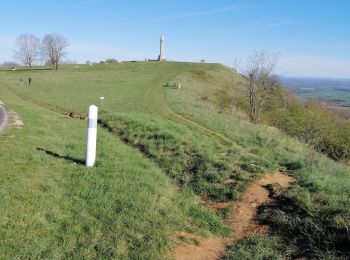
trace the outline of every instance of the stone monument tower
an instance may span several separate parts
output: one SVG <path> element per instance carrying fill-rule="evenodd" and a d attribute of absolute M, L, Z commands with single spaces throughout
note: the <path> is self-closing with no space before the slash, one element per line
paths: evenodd
<path fill-rule="evenodd" d="M 160 61 L 165 61 L 166 59 L 164 49 L 164 45 L 165 39 L 163 35 L 161 35 L 160 42 L 160 53 L 158 59 Z"/>

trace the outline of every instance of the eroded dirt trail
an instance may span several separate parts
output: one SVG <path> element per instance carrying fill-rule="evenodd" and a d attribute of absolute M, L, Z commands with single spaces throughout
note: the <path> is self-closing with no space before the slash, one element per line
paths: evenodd
<path fill-rule="evenodd" d="M 233 205 L 235 209 L 232 214 L 228 217 L 227 222 L 228 225 L 233 228 L 235 240 L 241 238 L 255 234 L 263 234 L 267 232 L 269 227 L 260 225 L 256 222 L 257 209 L 260 205 L 270 203 L 269 193 L 265 186 L 276 182 L 284 188 L 288 188 L 295 180 L 291 177 L 278 172 L 272 175 L 266 175 L 262 178 L 251 184 L 243 194 L 241 199 L 239 202 L 231 203 L 221 203 L 213 205 L 214 208 L 226 207 L 230 205 Z M 175 237 L 184 237 L 190 240 L 194 240 L 199 242 L 199 245 L 196 245 L 183 242 L 179 240 L 175 252 L 175 259 L 180 260 L 207 260 L 218 259 L 224 255 L 226 246 L 235 242 L 231 239 L 219 237 L 211 237 L 205 238 L 195 235 L 182 232 Z"/>

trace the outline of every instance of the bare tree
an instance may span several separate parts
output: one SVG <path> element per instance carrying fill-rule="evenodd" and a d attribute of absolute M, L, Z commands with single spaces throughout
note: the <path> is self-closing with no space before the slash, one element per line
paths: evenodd
<path fill-rule="evenodd" d="M 237 72 L 241 71 L 240 70 L 241 64 L 241 60 L 239 58 L 235 58 L 233 62 L 233 69 Z"/>
<path fill-rule="evenodd" d="M 278 59 L 278 55 L 270 55 L 263 51 L 256 51 L 249 59 L 247 69 L 245 73 L 247 80 L 248 95 L 249 105 L 249 117 L 253 123 L 257 123 L 267 95 L 271 91 L 272 91 L 277 87 L 278 83 L 277 77 L 273 74 L 276 67 Z"/>
<path fill-rule="evenodd" d="M 32 66 L 39 53 L 40 47 L 40 39 L 33 34 L 26 33 L 18 36 L 16 40 L 16 48 L 14 52 L 14 55 L 16 59 L 18 59 L 26 65 L 28 65 L 32 70 Z"/>
<path fill-rule="evenodd" d="M 241 92 L 240 89 L 242 85 L 242 82 L 240 78 L 234 74 L 232 74 L 231 92 L 231 110 L 232 112 L 236 111 L 237 104 L 239 100 L 239 96 Z"/>
<path fill-rule="evenodd" d="M 16 62 L 12 61 L 7 61 L 3 62 L 0 66 L 1 67 L 17 67 L 20 65 Z"/>
<path fill-rule="evenodd" d="M 46 59 L 50 62 L 53 67 L 53 69 L 57 70 L 58 69 L 58 65 L 63 56 L 67 54 L 66 53 L 65 51 L 69 44 L 68 43 L 64 36 L 57 34 L 47 34 L 43 37 L 42 44 L 42 53 Z"/>

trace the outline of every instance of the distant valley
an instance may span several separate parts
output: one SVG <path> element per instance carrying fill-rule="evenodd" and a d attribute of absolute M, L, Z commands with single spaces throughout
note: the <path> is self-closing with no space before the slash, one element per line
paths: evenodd
<path fill-rule="evenodd" d="M 287 77 L 282 77 L 281 80 L 282 83 L 286 88 L 294 93 L 301 98 L 304 99 L 312 98 L 322 102 L 343 107 L 350 107 L 350 79 L 340 79 L 318 78 Z"/>

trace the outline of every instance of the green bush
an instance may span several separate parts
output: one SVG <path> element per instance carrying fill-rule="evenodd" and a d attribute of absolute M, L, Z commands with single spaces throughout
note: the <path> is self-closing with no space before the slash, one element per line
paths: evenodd
<path fill-rule="evenodd" d="M 314 149 L 323 153 L 336 161 L 350 159 L 350 124 L 325 108 L 320 104 L 311 101 L 304 103 L 300 102 L 293 98 L 289 97 L 287 101 L 286 100 L 276 101 L 271 103 L 264 113 L 264 117 L 267 122 L 277 127 L 292 136 L 296 137 L 301 141 L 314 147 Z"/>
<path fill-rule="evenodd" d="M 223 112 L 231 107 L 232 103 L 232 98 L 228 92 L 227 90 L 223 89 L 218 91 L 214 94 L 214 102 L 218 108 L 220 112 Z"/>

